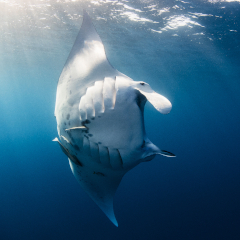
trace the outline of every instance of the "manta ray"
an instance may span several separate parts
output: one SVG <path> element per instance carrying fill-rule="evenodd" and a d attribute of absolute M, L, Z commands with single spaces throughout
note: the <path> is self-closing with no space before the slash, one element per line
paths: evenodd
<path fill-rule="evenodd" d="M 60 76 L 57 87 L 55 110 L 55 114 L 59 139 L 55 137 L 54 141 L 58 142 L 62 150 L 68 158 L 71 169 L 75 177 L 81 186 L 112 222 L 115 226 L 119 226 L 114 214 L 113 205 L 113 198 L 123 176 L 131 169 L 140 163 L 152 160 L 158 154 L 168 157 L 174 157 L 175 155 L 167 151 L 161 150 L 150 141 L 146 135 L 144 124 L 144 107 L 147 100 L 162 114 L 167 114 L 171 111 L 172 106 L 169 100 L 163 96 L 153 91 L 147 83 L 140 81 L 135 81 L 117 70 L 110 64 L 106 56 L 103 44 L 88 14 L 85 10 L 83 13 L 83 22 L 74 44 Z"/>

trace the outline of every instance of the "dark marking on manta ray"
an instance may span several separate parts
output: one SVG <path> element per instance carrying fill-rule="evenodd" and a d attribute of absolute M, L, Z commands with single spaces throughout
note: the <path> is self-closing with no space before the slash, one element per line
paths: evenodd
<path fill-rule="evenodd" d="M 70 114 L 67 114 L 67 118 L 66 116 L 67 120 L 69 120 L 70 116 Z"/>
<path fill-rule="evenodd" d="M 80 149 L 76 144 L 72 146 L 77 150 L 81 150 Z M 77 153 L 76 152 L 76 154 L 77 154 Z"/>
<path fill-rule="evenodd" d="M 81 122 L 83 126 L 86 124 L 92 123 L 91 122 L 91 121 L 87 119 L 86 120 Z"/>
<path fill-rule="evenodd" d="M 92 134 L 88 134 L 89 137 L 92 137 L 94 135 Z"/>
<path fill-rule="evenodd" d="M 67 132 L 67 133 L 72 140 L 72 136 L 70 131 Z"/>
<path fill-rule="evenodd" d="M 101 118 L 101 116 L 98 116 L 98 118 Z"/>
<path fill-rule="evenodd" d="M 145 140 L 143 140 L 143 142 L 141 146 L 141 148 L 144 148 L 145 144 Z"/>
<path fill-rule="evenodd" d="M 82 121 L 81 124 L 86 127 L 85 124 L 87 124 L 91 122 L 88 120 L 84 120 L 86 121 Z"/>
<path fill-rule="evenodd" d="M 116 149 L 119 155 L 120 159 L 121 165 L 123 165 L 123 161 L 120 153 L 118 149 Z"/>
<path fill-rule="evenodd" d="M 141 82 L 140 85 L 145 85 L 145 83 Z"/>
<path fill-rule="evenodd" d="M 92 117 L 91 120 L 95 120 L 95 117 Z"/>
<path fill-rule="evenodd" d="M 98 142 L 98 144 L 102 144 L 102 142 Z"/>
<path fill-rule="evenodd" d="M 100 172 L 95 172 L 94 170 L 93 174 L 95 174 L 99 176 L 106 176 L 104 174 Z"/>

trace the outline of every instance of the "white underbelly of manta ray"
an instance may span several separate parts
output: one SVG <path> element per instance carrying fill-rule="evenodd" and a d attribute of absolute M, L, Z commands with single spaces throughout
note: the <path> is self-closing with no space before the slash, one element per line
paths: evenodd
<path fill-rule="evenodd" d="M 148 161 L 154 158 L 157 153 L 168 157 L 174 157 L 175 155 L 167 151 L 161 150 L 149 141 L 145 133 L 143 112 L 146 101 L 148 101 L 160 112 L 164 114 L 169 113 L 172 107 L 170 102 L 163 96 L 153 91 L 147 83 L 134 81 L 118 71 L 111 66 L 106 57 L 104 47 L 101 40 L 94 27 L 88 14 L 84 11 L 83 23 L 60 77 L 58 83 L 55 110 L 58 134 L 60 139 L 56 138 L 53 140 L 58 142 L 63 152 L 67 155 L 72 172 L 82 187 L 115 225 L 118 226 L 113 209 L 113 198 L 117 188 L 124 174 L 141 162 Z"/>

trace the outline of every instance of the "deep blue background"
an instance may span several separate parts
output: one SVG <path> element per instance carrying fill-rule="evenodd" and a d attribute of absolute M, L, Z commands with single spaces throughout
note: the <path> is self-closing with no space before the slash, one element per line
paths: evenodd
<path fill-rule="evenodd" d="M 83 3 L 67 1 L 36 1 L 0 3 L 1 14 L 0 23 L 2 33 L 0 39 L 0 124 L 1 128 L 0 141 L 0 239 L 6 240 L 35 239 L 162 239 L 231 239 L 240 239 L 240 159 L 239 155 L 240 85 L 240 58 L 239 51 L 240 41 L 240 25 L 239 2 L 197 1 L 142 1 L 121 2 L 144 12 L 134 12 L 145 18 L 154 20 L 158 23 L 132 21 L 114 10 L 123 6 L 101 1 L 97 5 L 88 1 Z M 162 149 L 175 153 L 177 158 L 166 158 L 158 156 L 150 162 L 141 164 L 126 174 L 116 193 L 115 200 L 115 213 L 119 223 L 118 229 L 110 222 L 80 187 L 71 172 L 67 159 L 56 144 L 51 141 L 57 136 L 54 110 L 57 81 L 80 26 L 83 7 L 88 11 L 104 43 L 108 57 L 113 66 L 135 80 L 148 82 L 154 90 L 166 96 L 173 103 L 173 109 L 167 117 L 160 114 L 148 103 L 145 109 L 145 125 L 150 140 Z M 191 23 L 158 33 L 150 29 L 159 31 L 170 23 L 170 17 L 185 16 L 202 26 Z M 159 15 L 145 7 L 155 5 L 159 10 L 169 6 L 169 11 Z M 207 14 L 195 18 L 188 12 Z"/>

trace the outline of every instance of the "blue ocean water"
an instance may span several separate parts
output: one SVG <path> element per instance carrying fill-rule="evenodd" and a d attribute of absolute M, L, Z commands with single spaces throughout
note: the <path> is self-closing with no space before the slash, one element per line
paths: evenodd
<path fill-rule="evenodd" d="M 140 0 L 96 0 L 92 1 L 64 0 L 0 0 L 0 121 L 1 125 L 0 178 L 0 240 L 39 239 L 162 239 L 166 240 L 191 239 L 228 239 L 232 240 L 240 238 L 240 185 L 239 128 L 240 112 L 240 50 L 240 12 L 239 1 L 223 0 L 174 1 Z M 81 24 L 83 8 L 88 12 L 104 44 L 109 61 L 117 69 L 135 80 L 148 82 L 154 90 L 165 96 L 172 102 L 173 108 L 169 115 L 161 115 L 148 103 L 145 108 L 145 125 L 149 139 L 158 146 L 176 154 L 177 158 L 171 159 L 158 156 L 150 162 L 140 164 L 125 175 L 116 193 L 114 205 L 119 227 L 115 227 L 80 187 L 72 174 L 66 157 L 52 140 L 57 136 L 54 110 L 57 82 Z"/>

